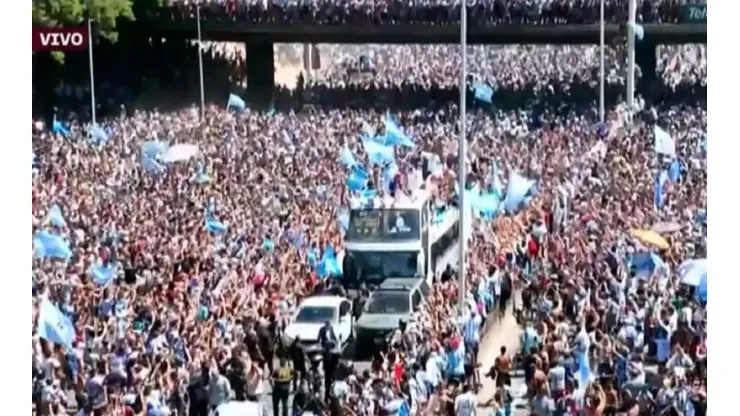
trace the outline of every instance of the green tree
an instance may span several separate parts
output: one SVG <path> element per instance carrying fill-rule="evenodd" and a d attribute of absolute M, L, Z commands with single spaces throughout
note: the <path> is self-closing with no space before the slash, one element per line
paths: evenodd
<path fill-rule="evenodd" d="M 95 31 L 113 43 L 118 37 L 117 28 L 117 19 L 135 20 L 132 10 L 132 0 L 32 0 L 32 19 L 33 25 L 48 26 L 61 26 L 78 25 L 84 22 L 88 12 L 88 1 L 90 17 L 95 21 Z"/>

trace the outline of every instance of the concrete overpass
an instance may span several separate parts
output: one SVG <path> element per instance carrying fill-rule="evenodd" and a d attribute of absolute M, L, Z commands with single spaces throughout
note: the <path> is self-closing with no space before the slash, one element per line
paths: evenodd
<path fill-rule="evenodd" d="M 247 64 L 248 95 L 251 102 L 269 102 L 274 86 L 274 43 L 337 43 L 422 44 L 459 43 L 460 24 L 453 24 L 441 26 L 418 24 L 390 25 L 386 26 L 346 24 L 328 25 L 309 24 L 263 23 L 259 24 L 235 20 L 205 20 L 201 22 L 203 40 L 245 42 L 248 55 Z M 490 25 L 468 24 L 468 44 L 599 44 L 599 25 L 526 25 L 522 24 Z M 647 24 L 643 25 L 645 38 L 636 44 L 636 61 L 642 70 L 644 79 L 649 86 L 657 66 L 655 48 L 659 44 L 706 43 L 707 36 L 706 23 L 685 24 Z M 197 39 L 197 24 L 194 19 L 180 20 L 158 19 L 149 20 L 141 18 L 134 23 L 137 30 L 167 38 Z M 606 42 L 609 43 L 625 36 L 626 31 L 624 25 L 608 24 L 605 29 Z"/>

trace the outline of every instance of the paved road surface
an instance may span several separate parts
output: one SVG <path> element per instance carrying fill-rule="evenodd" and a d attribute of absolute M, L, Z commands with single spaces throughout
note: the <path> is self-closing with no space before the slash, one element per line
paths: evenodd
<path fill-rule="evenodd" d="M 505 317 L 492 323 L 492 327 L 482 342 L 479 355 L 480 371 L 484 375 L 495 362 L 496 357 L 500 354 L 500 346 L 506 346 L 508 352 L 512 355 L 519 349 L 519 338 L 522 330 L 514 318 L 510 307 Z M 523 374 L 517 373 L 512 376 L 511 391 L 514 397 L 512 416 L 529 416 L 528 406 L 525 397 L 526 392 Z M 478 394 L 478 413 L 486 416 L 493 408 L 488 404 L 492 401 L 496 390 L 494 381 L 486 377 L 482 382 L 482 387 Z"/>

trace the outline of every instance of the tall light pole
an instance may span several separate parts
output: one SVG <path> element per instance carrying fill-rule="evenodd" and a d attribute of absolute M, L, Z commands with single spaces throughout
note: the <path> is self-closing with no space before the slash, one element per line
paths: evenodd
<path fill-rule="evenodd" d="M 95 91 L 94 70 L 93 47 L 92 19 L 91 17 L 92 13 L 89 0 L 86 1 L 87 15 L 88 43 L 89 66 L 90 82 L 91 110 L 92 125 L 96 127 L 96 106 Z"/>
<path fill-rule="evenodd" d="M 204 86 L 203 61 L 203 56 L 202 35 L 201 30 L 200 7 L 199 3 L 196 7 L 197 26 L 198 44 L 199 73 L 200 91 L 200 96 L 201 120 L 205 120 Z"/>
<path fill-rule="evenodd" d="M 605 122 L 605 15 L 605 0 L 601 0 L 600 3 L 600 63 L 599 86 L 599 116 L 601 124 Z"/>
<path fill-rule="evenodd" d="M 628 117 L 628 123 L 632 123 L 634 103 L 635 62 L 635 35 L 636 13 L 636 0 L 630 0 L 628 12 L 629 12 L 627 28 L 627 50 L 628 56 L 627 79 L 627 105 L 628 109 L 627 113 Z"/>
<path fill-rule="evenodd" d="M 466 0 L 461 0 L 461 7 L 460 41 L 461 55 L 460 96 L 460 103 L 459 107 L 460 115 L 460 134 L 458 147 L 459 157 L 459 189 L 460 213 L 459 270 L 459 302 L 460 314 L 464 311 L 466 292 L 466 230 L 467 212 L 464 197 L 466 189 L 466 155 L 467 151 L 466 128 L 467 60 L 467 53 L 466 49 L 467 45 L 467 23 Z"/>

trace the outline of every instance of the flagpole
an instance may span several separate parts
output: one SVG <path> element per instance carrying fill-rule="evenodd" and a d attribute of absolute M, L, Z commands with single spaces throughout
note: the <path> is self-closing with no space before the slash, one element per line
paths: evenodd
<path fill-rule="evenodd" d="M 601 0 L 600 3 L 600 63 L 599 86 L 599 115 L 601 124 L 605 122 L 605 49 L 605 0 Z"/>
<path fill-rule="evenodd" d="M 466 127 L 467 59 L 466 53 L 467 41 L 466 37 L 467 33 L 467 23 L 466 0 L 461 0 L 461 23 L 460 30 L 461 66 L 460 89 L 460 132 L 458 148 L 459 155 L 459 193 L 460 225 L 459 248 L 459 292 L 458 297 L 460 313 L 464 310 L 466 294 L 466 244 L 465 225 L 467 214 L 465 208 L 464 196 L 466 188 L 465 180 L 466 176 L 466 155 L 467 151 L 466 134 Z"/>
<path fill-rule="evenodd" d="M 201 22 L 200 15 L 200 7 L 199 3 L 196 7 L 197 26 L 198 44 L 199 73 L 200 91 L 200 100 L 201 116 L 201 120 L 205 120 L 204 85 L 203 63 L 202 44 Z"/>
<path fill-rule="evenodd" d="M 87 18 L 88 40 L 89 67 L 90 81 L 91 109 L 92 122 L 93 128 L 96 124 L 96 105 L 95 92 L 94 69 L 92 23 L 90 5 L 89 1 L 87 1 L 87 10 L 88 14 Z"/>
<path fill-rule="evenodd" d="M 627 51 L 628 55 L 627 82 L 627 105 L 628 109 L 627 113 L 628 117 L 628 122 L 632 124 L 632 119 L 634 99 L 635 64 L 635 40 L 636 6 L 636 0 L 629 0 L 629 12 L 627 30 Z"/>

